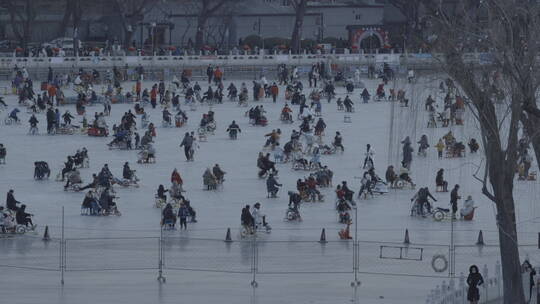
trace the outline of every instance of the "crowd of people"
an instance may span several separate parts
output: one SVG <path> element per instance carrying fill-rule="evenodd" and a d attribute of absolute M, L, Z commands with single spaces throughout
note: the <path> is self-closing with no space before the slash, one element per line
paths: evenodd
<path fill-rule="evenodd" d="M 400 160 L 398 164 L 387 164 L 385 172 L 377 171 L 375 147 L 368 143 L 359 164 L 362 169 L 358 191 L 351 190 L 352 186 L 345 179 L 333 187 L 334 172 L 324 161 L 331 155 L 337 159 L 342 159 L 346 141 L 343 137 L 341 127 L 334 121 L 325 121 L 324 110 L 325 104 L 335 102 L 338 110 L 349 116 L 360 107 L 374 96 L 374 101 L 399 102 L 407 112 L 409 104 L 405 87 L 386 91 L 385 86 L 394 76 L 390 68 L 384 65 L 380 83 L 372 94 L 362 82 L 357 69 L 350 77 L 339 73 L 333 79 L 325 62 L 312 65 L 307 74 L 307 93 L 298 67 L 282 65 L 278 67 L 274 82 L 268 80 L 269 75 L 262 75 L 252 82 L 251 94 L 245 82 L 238 89 L 232 81 L 228 86 L 225 99 L 225 68 L 211 65 L 206 67 L 206 80 L 193 81 L 187 72 L 173 78 L 170 84 L 163 79 L 144 88 L 144 71 L 141 66 L 133 90 L 124 91 L 124 76 L 116 67 L 109 75 L 105 75 L 106 87 L 100 97 L 93 87 L 94 82 L 102 76 L 96 71 L 79 70 L 71 81 L 77 93 L 76 113 L 72 115 L 68 110 L 60 110 L 63 98 L 64 77 L 51 70 L 40 94 L 35 94 L 32 78 L 24 68 L 16 70 L 13 82 L 19 100 L 17 106 L 29 108 L 31 134 L 38 134 L 39 114 L 44 113 L 48 134 L 59 134 L 63 127 L 84 130 L 89 136 L 105 136 L 109 134 L 110 115 L 113 104 L 122 100 L 134 104 L 133 110 L 126 111 L 111 129 L 112 140 L 107 144 L 110 149 L 139 150 L 139 163 L 148 165 L 156 161 L 157 128 L 184 127 L 188 120 L 186 108 L 195 111 L 200 104 L 212 107 L 204 113 L 195 131 L 186 131 L 179 142 L 179 149 L 183 151 L 187 162 L 193 162 L 200 142 L 213 140 L 210 136 L 215 134 L 220 111 L 218 105 L 227 102 L 238 102 L 240 115 L 245 112 L 252 128 L 273 124 L 272 117 L 268 117 L 264 102 L 284 101 L 279 114 L 279 123 L 292 124 L 292 128 L 276 127 L 264 134 L 263 143 L 256 157 L 257 177 L 266 184 L 266 199 L 280 200 L 279 191 L 286 186 L 296 189 L 288 192 L 288 203 L 284 218 L 289 221 L 303 221 L 300 210 L 302 204 L 326 201 L 325 188 L 334 188 L 337 221 L 345 227 L 338 236 L 349 239 L 348 228 L 353 219 L 350 212 L 360 201 L 387 193 L 390 189 L 415 191 L 411 201 L 411 215 L 426 217 L 473 220 L 476 207 L 472 195 L 462 193 L 458 180 L 447 179 L 448 168 L 438 168 L 434 175 L 435 193 L 430 192 L 430 185 L 417 186 L 418 173 L 414 171 L 413 160 L 428 157 L 433 149 L 433 158 L 463 158 L 476 154 L 482 148 L 475 138 L 458 138 L 453 127 L 466 124 L 465 98 L 459 94 L 450 80 L 443 81 L 439 88 L 443 98 L 434 94 L 427 97 L 424 108 L 428 123 L 427 128 L 447 128 L 441 138 L 421 134 L 419 140 L 406 135 L 401 141 Z M 82 215 L 120 215 L 114 186 L 137 187 L 139 179 L 128 162 L 123 162 L 121 178 L 115 177 L 106 163 L 85 186 L 79 171 L 88 168 L 89 150 L 83 148 L 68 157 L 56 179 L 65 183 L 64 190 L 83 192 Z M 174 169 L 170 179 L 171 185 L 167 188 L 161 183 L 157 188 L 154 205 L 161 209 L 161 225 L 166 229 L 187 229 L 187 224 L 197 222 L 194 203 L 189 200 L 179 170 Z M 26 205 L 15 200 L 14 191 L 9 190 L 5 208 L 0 209 L 2 231 L 9 231 L 18 225 L 33 229 L 32 215 L 26 212 Z M 271 230 L 267 216 L 262 212 L 264 203 L 257 202 L 251 206 L 246 204 L 240 212 L 242 237 Z M 202 189 L 210 191 L 228 191 L 224 186 L 226 173 L 217 162 L 202 171 Z M 520 141 L 518 179 L 523 180 L 535 180 L 535 173 L 530 170 L 534 158 L 529 151 L 530 136 L 524 134 Z M 35 180 L 45 179 L 51 174 L 47 162 L 35 161 Z M 242 131 L 236 120 L 232 120 L 225 131 L 231 140 L 238 140 Z M 104 111 L 95 113 L 91 122 L 86 122 L 86 108 L 100 101 Z M 296 178 L 296 184 L 280 183 L 279 174 L 305 174 L 302 178 Z M 161 106 L 161 125 L 150 122 L 149 113 Z M 10 109 L 8 119 L 14 123 L 20 122 L 18 108 Z M 8 149 L 0 143 L 0 164 L 5 161 Z M 437 207 L 433 203 L 444 201 L 447 195 L 449 208 Z M 341 97 L 337 97 L 336 87 L 344 86 L 346 93 Z M 79 126 L 76 121 L 80 115 L 84 120 Z M 443 104 L 443 111 L 438 113 L 438 103 Z M 10 107 L 1 99 L 0 106 Z M 285 89 L 280 96 L 280 85 Z M 461 203 L 462 196 L 467 198 Z"/>

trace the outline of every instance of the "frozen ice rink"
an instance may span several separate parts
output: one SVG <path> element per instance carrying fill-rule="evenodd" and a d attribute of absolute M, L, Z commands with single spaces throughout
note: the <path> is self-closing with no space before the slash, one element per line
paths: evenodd
<path fill-rule="evenodd" d="M 300 121 L 285 125 L 278 118 L 284 103 L 284 86 L 280 86 L 280 97 L 275 105 L 270 99 L 248 105 L 264 105 L 269 123 L 266 127 L 251 126 L 245 113 L 248 109 L 228 101 L 212 106 L 217 124 L 215 135 L 210 135 L 207 142 L 199 142 L 194 162 L 187 162 L 179 145 L 185 132 L 196 131 L 202 115 L 210 108 L 200 104 L 195 112 L 183 105 L 189 117 L 188 124 L 181 128 L 161 128 L 161 108 L 146 108 L 158 130 L 155 145 L 158 161 L 154 164 L 137 164 L 137 151 L 108 150 L 107 144 L 112 138 L 97 138 L 81 134 L 47 136 L 45 113 L 38 114 L 40 136 L 27 136 L 29 115 L 21 106 L 22 125 L 0 125 L 0 140 L 8 149 L 7 163 L 0 166 L 0 194 L 14 188 L 16 199 L 26 204 L 38 227 L 38 233 L 0 239 L 0 274 L 1 298 L 10 303 L 335 303 L 424 303 L 428 291 L 448 278 L 448 270 L 437 274 L 431 267 L 432 257 L 438 254 L 449 255 L 450 222 L 410 216 L 412 190 L 391 190 L 386 194 L 358 200 L 358 275 L 361 285 L 356 288 L 349 286 L 353 278 L 353 242 L 339 240 L 337 232 L 345 227 L 337 221 L 334 187 L 345 180 L 355 192 L 359 191 L 365 148 L 369 142 L 375 150 L 374 162 L 377 174 L 383 178 L 388 164 L 398 168 L 401 157 L 401 140 L 409 135 L 415 149 L 422 133 L 427 135 L 431 146 L 426 157 L 419 157 L 414 153 L 411 176 L 418 186 L 428 186 L 438 201 L 434 205 L 449 209 L 449 193 L 435 193 L 435 175 L 438 168 L 445 168 L 445 177 L 451 186 L 459 183 L 461 197 L 472 195 L 478 208 L 473 221 L 455 221 L 454 234 L 456 246 L 455 274 L 468 271 L 469 264 L 494 265 L 499 256 L 494 205 L 480 193 L 480 183 L 472 176 L 482 164 L 482 152 L 462 158 L 445 158 L 439 161 L 434 145 L 450 128 L 459 141 L 468 142 L 472 136 L 480 141 L 479 131 L 471 115 L 465 113 L 465 125 L 446 128 L 427 128 L 428 114 L 424 109 L 424 100 L 431 94 L 442 109 L 444 95 L 439 92 L 437 80 L 425 76 L 412 85 L 400 78 L 385 87 L 405 90 L 410 107 L 402 107 L 396 102 L 377 102 L 361 103 L 359 88 L 351 95 L 356 107 L 349 124 L 344 122 L 344 113 L 337 110 L 335 99 L 330 105 L 323 101 L 322 115 L 327 125 L 323 142 L 330 144 L 336 131 L 340 131 L 344 139 L 345 153 L 321 156 L 321 162 L 334 171 L 333 188 L 322 188 L 326 200 L 321 203 L 305 203 L 301 205 L 302 222 L 284 222 L 288 200 L 287 191 L 296 189 L 296 180 L 307 176 L 309 172 L 292 170 L 290 163 L 278 164 L 279 180 L 283 185 L 276 200 L 267 198 L 265 181 L 257 177 L 256 159 L 265 142 L 264 135 L 277 128 L 282 130 L 281 145 L 288 141 L 292 130 L 298 128 Z M 141 180 L 139 188 L 116 187 L 117 203 L 123 216 L 81 216 L 82 192 L 64 192 L 62 184 L 54 180 L 67 157 L 83 147 L 89 150 L 90 168 L 80 170 L 85 184 L 106 162 L 115 176 L 121 176 L 123 162 L 128 161 Z M 159 183 L 169 188 L 171 171 L 175 168 L 181 173 L 187 195 L 197 212 L 197 223 L 188 223 L 187 231 L 164 231 L 163 247 L 165 284 L 157 283 L 161 210 L 154 208 L 154 196 Z M 540 224 L 537 218 L 540 214 L 538 181 L 515 182 L 515 194 L 520 238 L 521 254 L 530 258 L 533 264 L 540 262 L 536 237 Z M 271 233 L 260 235 L 258 240 L 257 289 L 251 288 L 253 247 L 249 240 L 239 240 L 240 215 L 242 206 L 259 202 L 272 228 Z M 203 191 L 202 177 L 203 171 L 217 163 L 227 172 L 223 188 L 213 191 Z M 60 284 L 59 260 L 62 206 L 65 212 L 66 264 L 65 285 Z M 52 171 L 50 180 L 38 181 L 33 180 L 34 161 L 47 161 Z M 107 125 L 118 124 L 122 115 L 134 105 L 114 104 Z M 236 141 L 230 140 L 225 129 L 235 119 L 242 131 Z M 403 241 L 405 229 L 409 231 L 411 243 L 405 254 L 408 259 L 398 259 Z M 481 250 L 474 246 L 479 230 L 483 230 L 486 246 Z M 87 118 L 103 110 L 101 105 L 87 107 Z M 47 224 L 53 240 L 46 243 L 40 239 Z M 17 105 L 16 96 L 5 96 L 10 110 Z M 372 96 L 379 81 L 365 80 Z M 326 229 L 327 245 L 318 243 L 322 227 Z M 232 230 L 233 243 L 223 242 L 228 227 Z M 61 107 L 59 111 L 76 113 L 74 105 Z M 341 87 L 337 89 L 338 97 L 345 98 L 345 89 Z M 306 96 L 311 92 L 304 80 Z M 123 84 L 126 89 L 133 86 L 132 82 Z M 149 88 L 153 83 L 145 82 L 143 86 Z M 293 105 L 294 117 L 299 108 Z M 2 121 L 8 111 L 0 113 Z M 252 80 L 245 79 L 249 89 Z M 242 81 L 234 81 L 239 89 Z M 201 83 L 204 92 L 208 84 Z"/>

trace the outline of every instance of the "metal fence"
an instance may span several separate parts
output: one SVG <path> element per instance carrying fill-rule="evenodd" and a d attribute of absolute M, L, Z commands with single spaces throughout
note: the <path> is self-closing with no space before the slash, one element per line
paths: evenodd
<path fill-rule="evenodd" d="M 503 295 L 503 284 L 502 271 L 500 261 L 500 246 L 486 245 L 479 246 L 455 245 L 455 262 L 457 269 L 467 270 L 472 265 L 477 265 L 484 279 L 485 283 L 479 287 L 480 297 L 479 304 L 486 303 L 495 303 L 501 299 Z M 432 304 L 468 304 L 467 297 L 468 286 L 467 288 L 465 281 L 467 273 L 461 272 L 456 275 L 456 280 L 450 279 L 448 282 L 444 281 L 439 285 L 432 289 L 427 298 L 427 303 Z M 527 260 L 533 265 L 540 265 L 540 252 L 537 245 L 524 244 L 519 246 L 519 249 L 521 261 Z M 532 299 L 529 299 L 529 273 L 524 273 L 523 278 L 526 300 L 533 304 L 537 290 L 532 295 Z M 540 272 L 540 267 L 537 271 Z"/>
<path fill-rule="evenodd" d="M 180 271 L 191 271 L 245 274 L 255 286 L 258 276 L 271 275 L 287 276 L 294 274 L 351 274 L 351 282 L 358 282 L 357 274 L 372 274 L 445 278 L 449 276 L 449 265 L 444 265 L 436 272 L 433 266 L 433 256 L 448 257 L 450 246 L 357 241 L 352 240 L 334 241 L 271 241 L 255 238 L 229 242 L 221 240 L 174 237 L 71 238 L 46 241 L 31 237 L 23 238 L 0 238 L 0 268 L 16 268 L 40 271 L 52 271 L 59 272 L 63 283 L 65 273 L 74 278 L 74 273 L 86 271 L 103 272 L 112 271 L 153 270 L 161 279 L 167 272 Z"/>

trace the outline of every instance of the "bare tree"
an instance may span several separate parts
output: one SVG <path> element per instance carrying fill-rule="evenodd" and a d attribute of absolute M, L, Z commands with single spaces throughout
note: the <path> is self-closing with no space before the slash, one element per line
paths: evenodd
<path fill-rule="evenodd" d="M 72 24 L 74 30 L 80 28 L 80 24 L 82 16 L 82 11 L 83 11 L 82 7 L 81 0 L 66 0 L 66 4 L 63 17 L 59 28 L 58 35 L 60 37 L 64 37 L 71 20 Z"/>
<path fill-rule="evenodd" d="M 396 8 L 402 13 L 406 20 L 405 31 L 405 35 L 404 39 L 408 40 L 407 44 L 409 45 L 413 43 L 412 40 L 421 35 L 422 29 L 421 14 L 422 4 L 423 0 L 388 0 L 388 4 L 389 3 Z"/>
<path fill-rule="evenodd" d="M 24 49 L 26 49 L 29 42 L 30 42 L 32 34 L 32 28 L 37 15 L 36 5 L 36 1 L 30 0 L 15 1 L 13 0 L 2 0 L 0 3 L 3 7 L 7 8 L 10 17 L 11 25 L 14 34 L 17 39 L 21 44 Z"/>
<path fill-rule="evenodd" d="M 431 34 L 428 42 L 433 52 L 440 52 L 445 56 L 441 66 L 469 99 L 468 105 L 479 124 L 483 143 L 486 162 L 483 178 L 478 178 L 482 183 L 482 193 L 494 203 L 496 207 L 503 278 L 505 304 L 525 304 L 522 282 L 513 190 L 514 181 L 518 158 L 518 135 L 524 107 L 535 106 L 535 96 L 538 86 L 538 78 L 535 74 L 538 64 L 536 59 L 540 44 L 535 32 L 539 24 L 539 6 L 531 1 L 509 0 L 492 0 L 476 1 L 460 0 L 452 13 L 442 8 L 440 0 L 427 0 Z M 467 59 L 466 53 L 471 50 L 486 50 L 490 59 L 482 64 Z M 503 92 L 503 98 L 498 102 L 494 96 L 499 92 Z"/>
<path fill-rule="evenodd" d="M 158 0 L 114 0 L 114 6 L 119 17 L 121 21 L 124 33 L 124 45 L 126 48 L 130 45 L 136 25 L 140 22 L 142 22 L 144 13 L 151 8 L 151 4 L 155 3 Z"/>
<path fill-rule="evenodd" d="M 311 0 L 291 0 L 292 6 L 295 12 L 295 21 L 291 41 L 291 48 L 295 53 L 299 53 L 301 48 L 302 31 L 303 27 L 304 19 L 308 6 L 308 2 Z"/>
<path fill-rule="evenodd" d="M 209 18 L 212 16 L 221 8 L 226 4 L 232 2 L 232 0 L 195 0 L 198 4 L 199 10 L 198 8 L 197 27 L 195 39 L 195 47 L 198 49 L 202 48 L 205 43 L 205 35 L 207 28 Z"/>

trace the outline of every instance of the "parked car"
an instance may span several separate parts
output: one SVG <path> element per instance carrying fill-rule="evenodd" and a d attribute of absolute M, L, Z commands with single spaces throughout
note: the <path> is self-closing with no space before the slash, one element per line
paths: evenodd
<path fill-rule="evenodd" d="M 63 37 L 61 38 L 57 38 L 47 43 L 43 43 L 43 47 L 48 47 L 46 46 L 61 48 L 67 50 L 73 50 L 74 48 L 74 39 L 69 37 Z"/>

